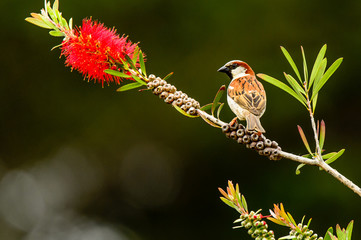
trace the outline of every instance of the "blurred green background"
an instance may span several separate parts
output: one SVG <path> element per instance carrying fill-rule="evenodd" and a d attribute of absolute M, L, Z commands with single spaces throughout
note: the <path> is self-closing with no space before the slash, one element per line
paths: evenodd
<path fill-rule="evenodd" d="M 327 174 L 313 167 L 305 167 L 299 177 L 294 174 L 297 164 L 288 160 L 272 162 L 224 137 L 220 131 L 209 126 L 200 119 L 190 119 L 183 116 L 149 92 L 115 92 L 117 86 L 103 87 L 83 80 L 81 75 L 64 66 L 59 49 L 49 51 L 62 40 L 50 37 L 47 32 L 24 21 L 31 12 L 38 12 L 43 6 L 42 0 L 1 0 L 1 29 L 0 136 L 0 240 L 24 239 L 28 240 L 69 239 L 105 240 L 132 239 L 250 239 L 244 230 L 232 230 L 233 222 L 239 215 L 220 201 L 217 187 L 225 187 L 228 179 L 238 183 L 252 210 L 263 209 L 266 216 L 273 203 L 282 202 L 299 222 L 303 215 L 313 218 L 311 229 L 323 235 L 329 227 L 338 223 L 345 228 L 350 220 L 355 219 L 354 239 L 361 239 L 361 198 Z M 302 62 L 300 46 L 304 46 L 310 69 L 319 49 L 324 43 L 328 44 L 327 56 L 330 63 L 339 57 L 344 57 L 344 62 L 320 94 L 315 117 L 325 120 L 327 128 L 325 148 L 330 152 L 346 148 L 344 156 L 332 165 L 356 183 L 361 186 L 360 163 L 361 144 L 360 135 L 361 1 L 252 1 L 228 0 L 224 1 L 108 0 L 60 0 L 60 9 L 66 18 L 73 17 L 77 26 L 83 18 L 91 16 L 127 35 L 146 52 L 148 72 L 161 76 L 175 72 L 170 82 L 204 104 L 211 102 L 219 87 L 229 82 L 228 77 L 215 71 L 228 60 L 239 59 L 251 64 L 255 72 L 283 78 L 282 72 L 293 73 L 278 47 L 282 45 L 287 48 L 300 67 Z M 267 110 L 262 119 L 268 137 L 279 142 L 284 150 L 298 154 L 306 153 L 295 126 L 301 124 L 311 142 L 311 129 L 307 112 L 298 102 L 282 91 L 264 82 L 268 97 Z M 279 237 L 286 235 L 288 230 L 269 223 Z M 227 106 L 222 112 L 222 119 L 229 121 L 234 117 Z"/>

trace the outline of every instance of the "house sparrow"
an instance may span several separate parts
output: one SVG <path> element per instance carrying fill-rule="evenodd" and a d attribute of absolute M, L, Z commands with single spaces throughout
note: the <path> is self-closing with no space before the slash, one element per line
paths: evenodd
<path fill-rule="evenodd" d="M 228 87 L 227 92 L 227 100 L 231 110 L 238 116 L 233 119 L 231 123 L 237 122 L 237 117 L 241 120 L 246 120 L 247 124 L 246 130 L 251 131 L 255 131 L 263 134 L 265 131 L 260 122 L 260 118 L 266 110 L 266 94 L 262 84 L 257 80 L 254 72 L 248 64 L 242 61 L 234 60 L 227 63 L 217 71 L 226 73 L 230 77 L 231 81 Z"/>

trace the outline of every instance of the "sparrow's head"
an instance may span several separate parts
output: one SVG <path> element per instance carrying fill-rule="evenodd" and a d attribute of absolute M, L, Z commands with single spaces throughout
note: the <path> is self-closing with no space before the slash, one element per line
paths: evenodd
<path fill-rule="evenodd" d="M 219 69 L 218 68 L 218 72 L 223 72 L 227 74 L 230 78 L 231 79 L 237 78 L 247 74 L 252 75 L 256 75 L 248 64 L 242 61 L 238 60 L 233 60 L 227 63 Z"/>

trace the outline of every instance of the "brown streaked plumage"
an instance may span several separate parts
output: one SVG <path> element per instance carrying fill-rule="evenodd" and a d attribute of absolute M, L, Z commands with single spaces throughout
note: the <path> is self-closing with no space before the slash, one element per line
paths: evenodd
<path fill-rule="evenodd" d="M 231 109 L 237 116 L 241 120 L 247 120 L 247 130 L 251 131 L 255 131 L 259 132 L 264 133 L 265 131 L 260 122 L 260 118 L 265 111 L 266 107 L 266 94 L 262 84 L 257 80 L 254 72 L 248 64 L 244 62 L 238 60 L 234 60 L 227 63 L 217 71 L 221 72 L 225 72 L 232 80 L 228 87 L 227 92 L 227 96 L 228 103 Z"/>

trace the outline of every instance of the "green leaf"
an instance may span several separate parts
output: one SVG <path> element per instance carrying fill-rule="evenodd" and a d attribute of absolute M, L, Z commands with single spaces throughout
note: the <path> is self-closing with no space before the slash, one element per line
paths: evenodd
<path fill-rule="evenodd" d="M 332 240 L 331 236 L 329 235 L 332 234 L 333 236 L 333 229 L 331 226 L 327 231 L 325 235 L 324 240 Z"/>
<path fill-rule="evenodd" d="M 229 206 L 233 208 L 237 207 L 235 206 L 234 203 L 227 199 L 223 197 L 220 197 L 221 200 Z"/>
<path fill-rule="evenodd" d="M 282 82 L 277 79 L 276 79 L 265 74 L 257 74 L 257 76 L 267 82 L 268 82 L 281 89 L 288 93 L 295 98 L 300 102 L 307 108 L 306 104 L 303 101 L 292 89 Z"/>
<path fill-rule="evenodd" d="M 53 7 L 52 7 L 54 11 L 58 10 L 59 8 L 59 1 L 57 0 L 55 0 L 53 4 Z"/>
<path fill-rule="evenodd" d="M 315 78 L 313 86 L 313 90 L 311 91 L 314 91 L 315 87 L 319 82 L 319 81 L 322 77 L 325 71 L 327 64 L 327 60 L 328 59 L 324 58 L 321 63 L 318 71 Z M 314 112 L 316 107 L 318 96 L 318 92 L 314 97 L 312 101 L 312 105 L 313 111 Z"/>
<path fill-rule="evenodd" d="M 129 90 L 137 88 L 141 86 L 142 86 L 144 85 L 138 82 L 133 82 L 135 83 L 130 83 L 123 86 L 117 89 L 118 92 L 120 92 Z"/>
<path fill-rule="evenodd" d="M 106 73 L 114 76 L 115 76 L 123 78 L 132 78 L 132 76 L 130 75 L 128 75 L 122 72 L 110 69 L 107 69 L 103 71 Z"/>
<path fill-rule="evenodd" d="M 138 58 L 139 54 L 139 50 L 140 50 L 138 46 L 136 46 L 134 51 L 133 54 L 132 61 L 134 65 L 136 65 Z"/>
<path fill-rule="evenodd" d="M 145 64 L 143 52 L 141 50 L 139 56 L 139 61 L 142 73 L 144 76 L 147 76 Z"/>
<path fill-rule="evenodd" d="M 336 226 L 336 233 L 339 240 L 345 240 L 346 236 L 345 237 L 345 232 L 343 231 L 342 230 L 338 224 Z"/>
<path fill-rule="evenodd" d="M 341 150 L 331 157 L 326 160 L 325 163 L 330 164 L 335 161 L 344 153 L 345 149 L 341 149 Z"/>
<path fill-rule="evenodd" d="M 242 200 L 241 200 L 243 207 L 244 208 L 246 212 L 248 212 L 248 208 L 246 200 L 243 194 L 242 196 Z"/>
<path fill-rule="evenodd" d="M 308 72 L 306 59 L 304 50 L 302 46 L 301 45 L 301 50 L 303 59 L 303 63 L 304 75 L 304 80 L 306 83 L 306 87 L 308 83 Z"/>
<path fill-rule="evenodd" d="M 354 223 L 353 219 L 348 225 L 346 231 L 346 240 L 351 240 L 352 233 L 353 229 L 353 221 Z"/>
<path fill-rule="evenodd" d="M 218 108 L 217 113 L 217 117 L 219 120 L 220 113 L 224 105 L 224 103 L 223 104 L 222 102 Z"/>
<path fill-rule="evenodd" d="M 289 212 L 287 212 L 287 216 L 288 216 L 290 222 L 295 226 L 297 226 L 297 224 L 292 216 Z"/>
<path fill-rule="evenodd" d="M 312 220 L 312 218 L 310 218 L 308 222 L 307 227 L 309 227 Z"/>
<path fill-rule="evenodd" d="M 326 160 L 335 155 L 337 152 L 333 152 L 323 155 L 322 156 L 323 159 Z"/>
<path fill-rule="evenodd" d="M 291 75 L 284 73 L 284 75 L 289 84 L 291 85 L 295 92 L 302 100 L 306 105 L 307 103 L 307 101 L 305 97 L 303 96 L 306 95 L 306 93 L 293 77 Z M 302 95 L 303 93 L 304 95 Z"/>
<path fill-rule="evenodd" d="M 320 65 L 324 57 L 327 47 L 326 43 L 325 45 L 323 45 L 323 46 L 318 54 L 318 55 L 313 66 L 313 67 L 310 78 L 308 88 L 309 90 L 312 85 L 318 71 Z"/>
<path fill-rule="evenodd" d="M 177 105 L 173 104 L 173 107 L 178 111 L 184 115 L 191 118 L 195 118 L 199 116 L 197 116 L 191 115 L 184 111 L 179 107 Z"/>
<path fill-rule="evenodd" d="M 201 107 L 200 110 L 205 111 L 209 110 L 210 108 L 211 110 L 212 104 L 213 103 L 208 103 L 210 104 L 207 104 Z"/>
<path fill-rule="evenodd" d="M 61 16 L 60 17 L 61 24 L 65 29 L 69 30 L 69 26 L 66 20 L 66 19 Z"/>
<path fill-rule="evenodd" d="M 162 79 L 165 81 L 169 78 L 175 73 L 173 72 L 172 72 L 168 74 Z"/>
<path fill-rule="evenodd" d="M 285 236 L 278 239 L 280 240 L 292 239 L 296 239 L 298 237 L 289 235 L 287 236 Z"/>
<path fill-rule="evenodd" d="M 50 35 L 56 37 L 63 37 L 66 35 L 64 33 L 59 31 L 53 30 L 49 32 Z"/>
<path fill-rule="evenodd" d="M 212 116 L 214 116 L 214 112 L 226 88 L 226 86 L 224 85 L 222 85 L 219 90 L 218 90 L 214 99 L 212 103 L 212 107 L 211 110 Z"/>
<path fill-rule="evenodd" d="M 125 56 L 126 60 L 126 62 L 130 65 L 133 70 L 138 71 L 134 64 L 132 59 L 126 54 Z"/>
<path fill-rule="evenodd" d="M 326 129 L 324 120 L 322 120 L 321 123 L 320 131 L 319 146 L 321 150 L 323 149 L 325 138 L 325 133 Z"/>
<path fill-rule="evenodd" d="M 295 173 L 297 174 L 295 175 L 299 175 L 301 173 L 300 169 L 304 166 L 306 165 L 304 164 L 299 164 L 297 168 L 296 169 Z"/>
<path fill-rule="evenodd" d="M 58 22 L 55 12 L 53 10 L 50 5 L 50 3 L 49 1 L 47 5 L 46 8 L 47 6 L 47 11 L 51 19 L 57 24 Z"/>
<path fill-rule="evenodd" d="M 31 17 L 29 17 L 25 19 L 26 21 L 42 28 L 50 29 L 54 28 L 50 26 L 46 23 L 41 20 Z"/>
<path fill-rule="evenodd" d="M 312 102 L 313 97 L 317 94 L 327 81 L 337 69 L 339 67 L 343 60 L 343 58 L 339 58 L 331 65 L 315 87 L 312 94 L 311 100 Z"/>
<path fill-rule="evenodd" d="M 143 80 L 138 77 L 134 75 L 131 77 L 137 82 L 141 84 L 146 86 L 147 84 L 147 83 L 143 81 Z"/>
<path fill-rule="evenodd" d="M 288 52 L 285 48 L 281 46 L 281 49 L 286 58 L 296 74 L 302 85 L 302 80 L 299 73 L 298 69 L 292 58 Z"/>
<path fill-rule="evenodd" d="M 306 148 L 311 155 L 313 155 L 313 153 L 311 151 L 306 137 L 301 126 L 297 125 L 299 133 L 304 144 Z"/>

